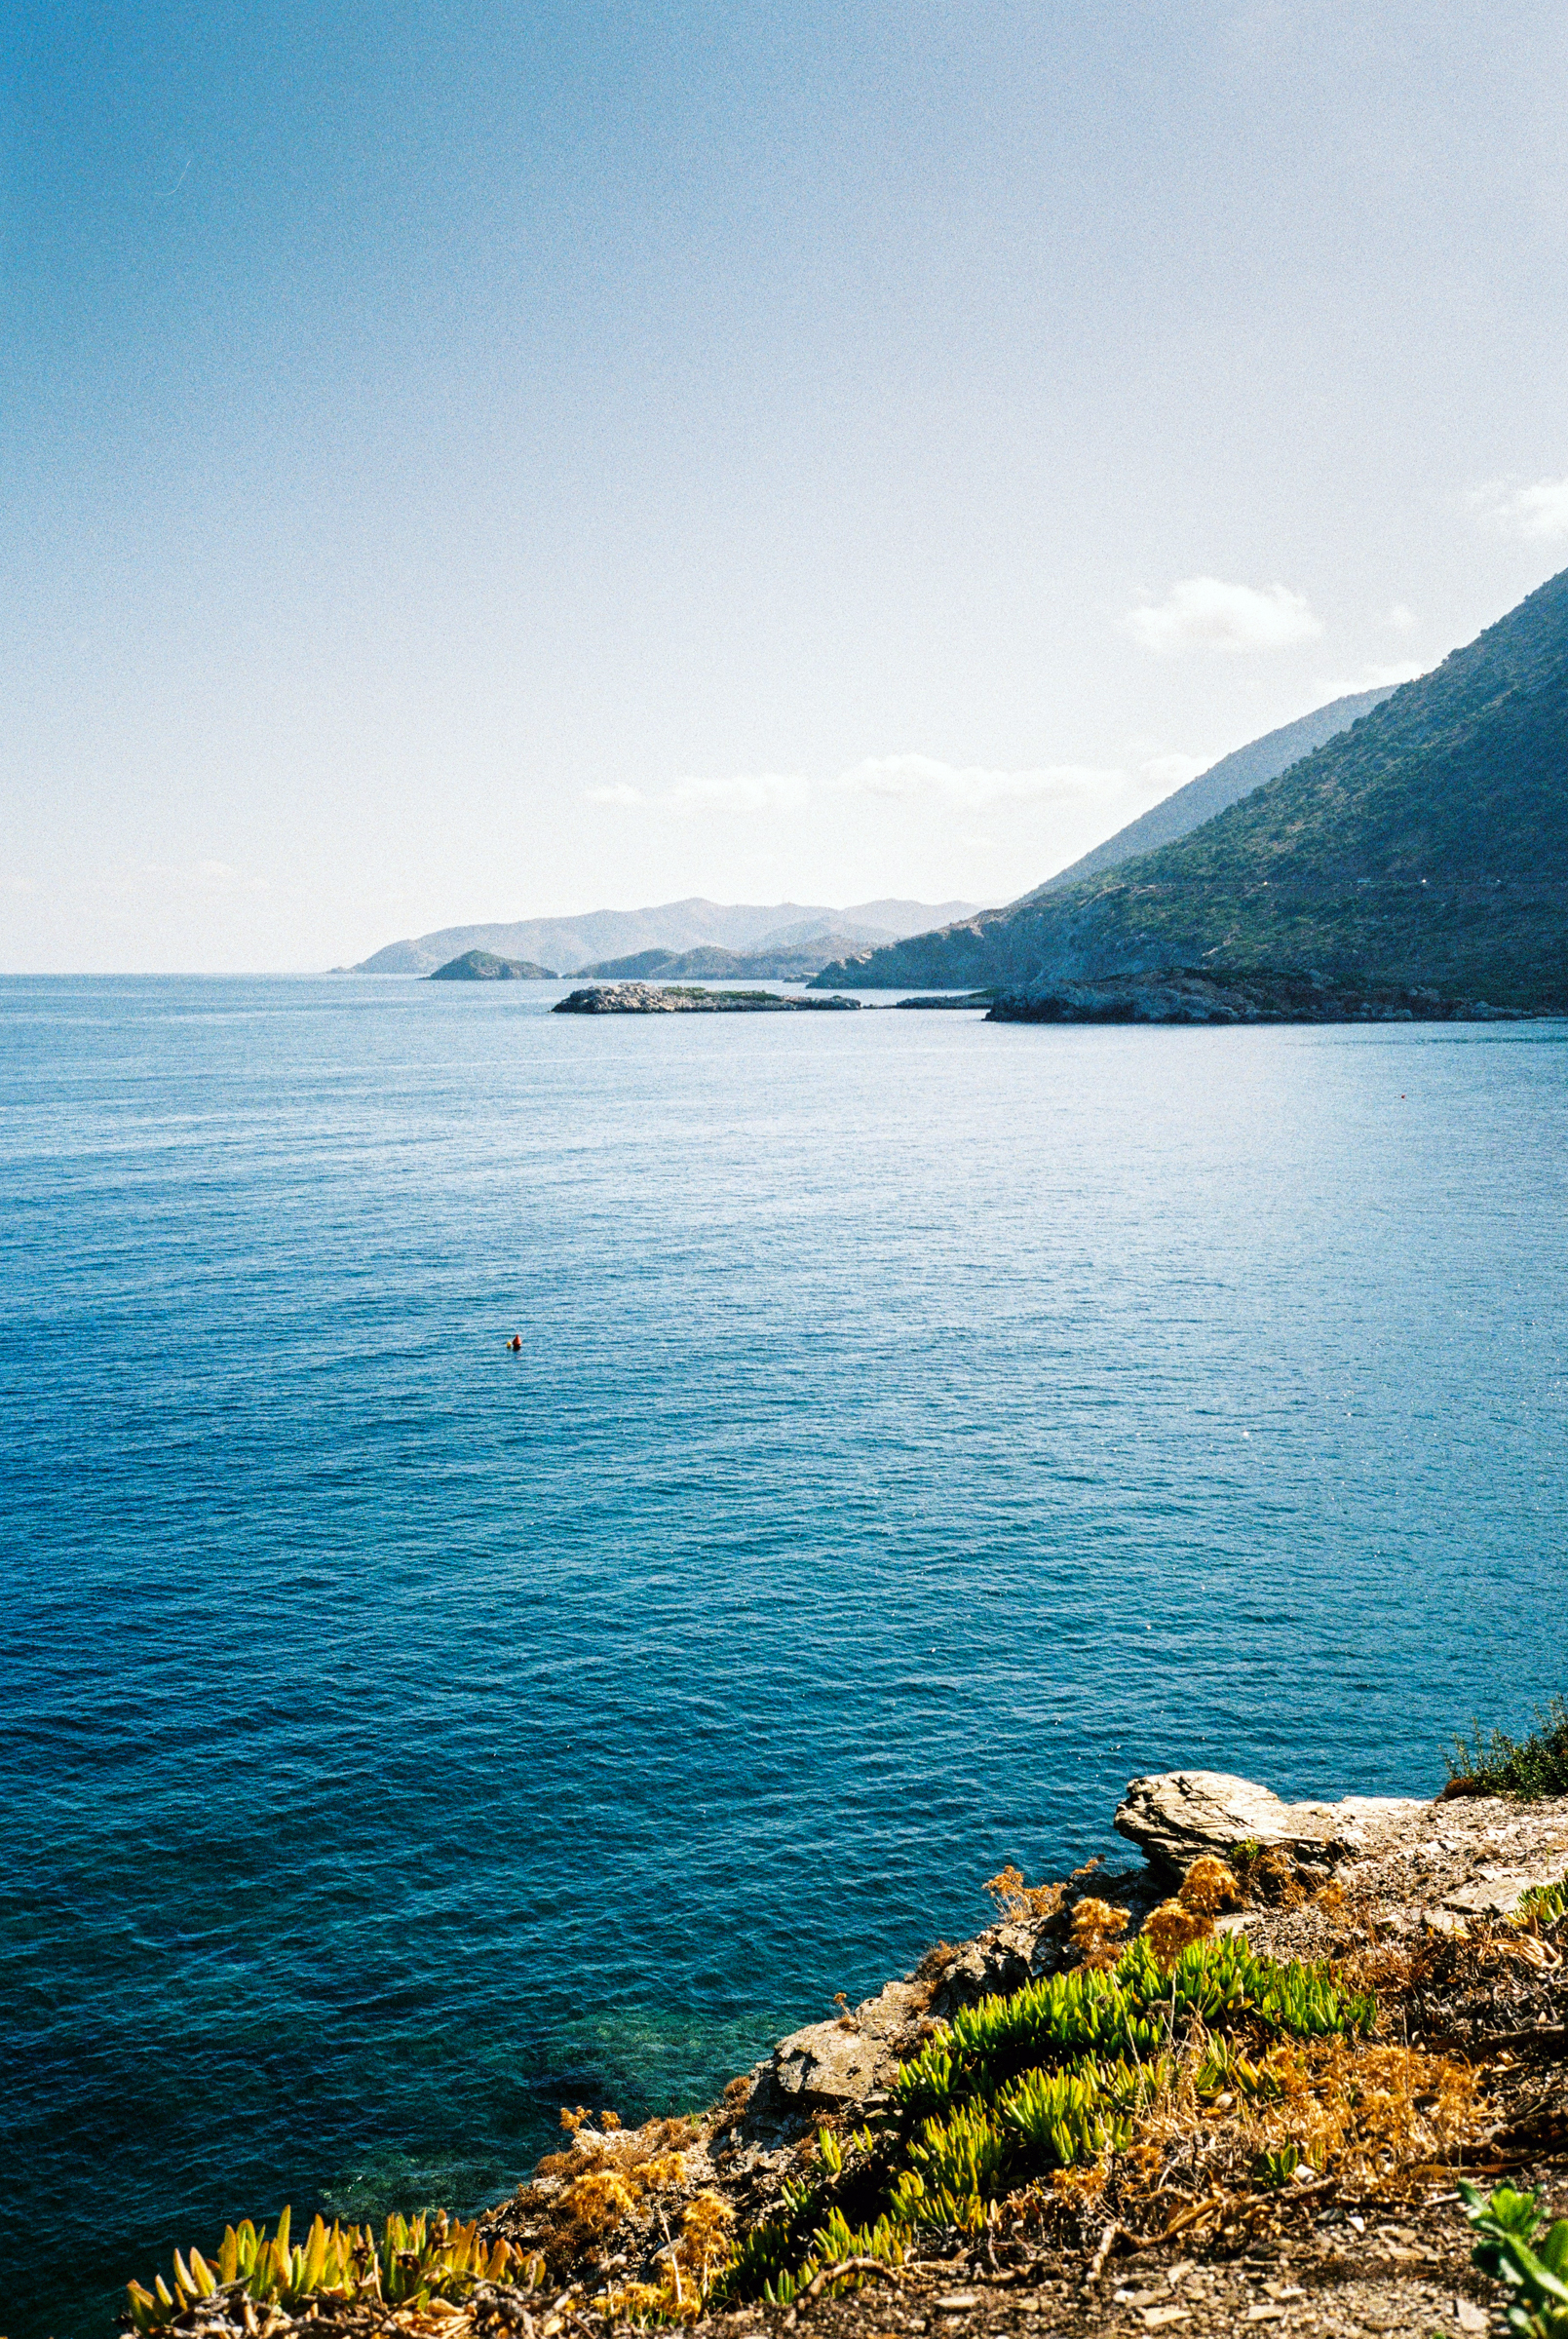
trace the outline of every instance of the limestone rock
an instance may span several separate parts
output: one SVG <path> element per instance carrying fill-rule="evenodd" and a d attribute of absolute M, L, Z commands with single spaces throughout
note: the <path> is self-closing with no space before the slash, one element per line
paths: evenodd
<path fill-rule="evenodd" d="M 1484 1871 L 1445 1895 L 1440 1908 L 1460 1918 L 1500 1918 L 1512 1915 L 1528 1891 L 1560 1884 L 1563 1879 L 1563 1858 L 1561 1853 L 1533 1868 Z"/>
<path fill-rule="evenodd" d="M 880 2067 L 887 2058 L 883 2040 L 860 2030 L 852 2021 L 829 2020 L 802 2028 L 781 2042 L 774 2054 L 773 2077 L 779 2091 L 787 2098 L 809 2098 L 817 2102 L 840 2104 L 860 2103 L 877 2088 Z"/>
<path fill-rule="evenodd" d="M 1042 1953 L 1041 1936 L 1046 1929 L 1038 1923 L 1002 1923 L 963 1946 L 943 1972 L 933 2002 L 933 2012 L 946 2018 L 960 2006 L 973 2003 L 985 1995 L 1011 1993 L 1047 1969 L 1052 1961 Z"/>
<path fill-rule="evenodd" d="M 1337 1803 L 1287 1804 L 1263 1785 L 1231 1775 L 1187 1770 L 1130 1781 L 1114 1820 L 1117 1830 L 1140 1847 L 1150 1860 L 1179 1874 L 1201 1854 L 1226 1855 L 1247 1840 L 1333 1860 L 1359 1851 L 1382 1829 L 1413 1822 L 1429 1806 L 1419 1798 L 1352 1796 Z"/>

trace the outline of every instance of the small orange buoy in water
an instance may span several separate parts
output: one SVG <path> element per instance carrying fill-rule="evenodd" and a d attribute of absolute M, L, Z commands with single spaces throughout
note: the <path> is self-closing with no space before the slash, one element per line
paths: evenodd
<path fill-rule="evenodd" d="M 519 1335 L 514 1334 L 509 1344 L 511 1351 L 515 1353 L 520 1353 L 522 1345 Z"/>

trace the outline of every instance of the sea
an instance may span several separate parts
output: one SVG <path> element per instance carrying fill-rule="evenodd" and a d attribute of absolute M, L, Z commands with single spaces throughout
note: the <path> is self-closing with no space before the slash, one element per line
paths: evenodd
<path fill-rule="evenodd" d="M 1196 1030 L 992 1026 L 967 1011 L 591 1019 L 551 1014 L 558 986 L 335 978 L 0 980 L 0 2325 L 17 2339 L 96 2339 L 124 2289 L 238 2218 L 486 2205 L 523 2179 L 570 2105 L 641 2116 L 704 2104 L 776 2040 L 985 1922 L 984 1880 L 1010 1860 L 1037 1879 L 1119 1847 L 1111 1816 L 1129 1777 L 1178 1765 L 1240 1772 L 1288 1794 L 1435 1790 L 1453 1735 L 1473 1720 L 1517 1728 L 1562 1688 L 1568 1517 L 1568 1024 Z"/>

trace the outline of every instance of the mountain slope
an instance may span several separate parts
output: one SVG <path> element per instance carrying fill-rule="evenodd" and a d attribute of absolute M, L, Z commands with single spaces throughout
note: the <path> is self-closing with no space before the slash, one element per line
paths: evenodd
<path fill-rule="evenodd" d="M 1450 995 L 1524 1007 L 1568 1009 L 1568 571 L 1427 675 L 1396 690 L 1348 730 L 1177 842 L 1060 889 L 1051 882 L 1005 908 L 824 970 L 818 981 L 842 985 L 1014 985 L 1179 968 L 1298 970 L 1435 987 Z"/>
<path fill-rule="evenodd" d="M 784 939 L 803 940 L 824 934 L 841 936 L 861 926 L 895 936 L 908 936 L 973 913 L 977 905 L 964 901 L 931 904 L 889 898 L 841 909 L 786 902 L 769 905 L 729 905 L 695 898 L 630 911 L 600 910 L 563 918 L 545 918 L 444 929 L 389 944 L 350 971 L 422 976 L 472 949 L 539 962 L 573 974 L 589 964 L 653 948 L 680 952 L 705 945 L 740 951 Z"/>
<path fill-rule="evenodd" d="M 1037 893 L 1055 891 L 1181 838 L 1341 732 L 1391 694 L 1392 686 L 1343 697 L 1235 750 L 1038 888 Z"/>

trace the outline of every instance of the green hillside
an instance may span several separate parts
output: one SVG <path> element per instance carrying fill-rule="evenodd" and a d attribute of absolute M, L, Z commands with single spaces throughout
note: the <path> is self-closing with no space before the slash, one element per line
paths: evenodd
<path fill-rule="evenodd" d="M 551 970 L 531 961 L 511 959 L 477 948 L 465 952 L 434 970 L 427 979 L 444 981 L 486 981 L 518 979 L 553 980 L 557 978 Z"/>
<path fill-rule="evenodd" d="M 1050 879 L 1038 892 L 1061 892 L 1084 878 L 1102 875 L 1115 866 L 1174 842 L 1289 768 L 1342 731 L 1391 694 L 1384 688 L 1343 697 L 1235 750 Z"/>
<path fill-rule="evenodd" d="M 1431 985 L 1449 995 L 1511 1006 L 1568 1009 L 1568 572 L 1564 572 L 1429 675 L 1400 688 L 1351 728 L 1177 842 L 1065 888 L 1044 887 L 1000 910 L 828 967 L 818 980 L 839 986 L 990 985 L 1168 970 L 1318 970 L 1330 977 Z"/>

